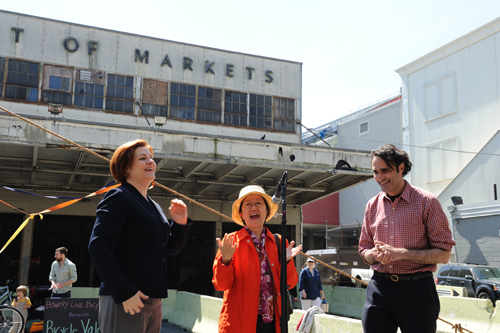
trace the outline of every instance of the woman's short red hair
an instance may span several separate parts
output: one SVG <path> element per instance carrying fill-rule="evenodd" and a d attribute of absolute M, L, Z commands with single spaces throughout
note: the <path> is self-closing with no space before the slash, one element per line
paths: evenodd
<path fill-rule="evenodd" d="M 153 149 L 146 140 L 140 139 L 130 141 L 123 144 L 115 151 L 111 159 L 110 166 L 110 170 L 112 175 L 114 179 L 117 183 L 122 183 L 126 181 L 127 177 L 127 170 L 132 164 L 134 158 L 135 150 L 140 147 L 147 147 L 153 155 Z"/>

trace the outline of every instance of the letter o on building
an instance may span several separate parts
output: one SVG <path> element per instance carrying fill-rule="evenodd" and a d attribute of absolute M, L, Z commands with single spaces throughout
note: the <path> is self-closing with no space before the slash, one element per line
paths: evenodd
<path fill-rule="evenodd" d="M 65 49 L 69 52 L 75 52 L 79 49 L 79 45 L 78 41 L 74 38 L 72 37 L 68 37 L 64 42 L 63 44 Z M 72 42 L 74 43 L 74 47 L 71 49 L 69 48 L 70 42 Z"/>

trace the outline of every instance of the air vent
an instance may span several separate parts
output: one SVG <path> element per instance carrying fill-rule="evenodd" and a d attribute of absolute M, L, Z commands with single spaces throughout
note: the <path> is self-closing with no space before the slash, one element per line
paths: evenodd
<path fill-rule="evenodd" d="M 80 71 L 80 81 L 91 81 L 92 76 L 92 72 L 91 71 L 81 70 Z"/>

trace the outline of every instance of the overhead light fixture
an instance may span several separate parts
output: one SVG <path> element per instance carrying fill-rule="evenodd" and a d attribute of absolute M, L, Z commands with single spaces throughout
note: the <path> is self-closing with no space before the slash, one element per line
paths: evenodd
<path fill-rule="evenodd" d="M 63 107 L 61 104 L 55 104 L 49 103 L 48 106 L 48 111 L 52 114 L 57 115 L 61 113 L 62 113 Z"/>
<path fill-rule="evenodd" d="M 452 202 L 455 206 L 458 205 L 459 205 L 463 204 L 463 200 L 462 197 L 458 196 L 452 196 L 451 198 Z"/>
<path fill-rule="evenodd" d="M 155 116 L 154 121 L 155 125 L 160 126 L 162 126 L 166 124 L 167 120 L 167 118 L 165 117 L 159 116 Z"/>

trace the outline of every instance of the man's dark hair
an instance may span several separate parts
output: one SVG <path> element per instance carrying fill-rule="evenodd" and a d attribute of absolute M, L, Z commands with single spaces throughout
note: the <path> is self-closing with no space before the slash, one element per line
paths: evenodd
<path fill-rule="evenodd" d="M 55 250 L 60 252 L 60 253 L 65 255 L 66 257 L 68 252 L 67 248 L 63 247 L 60 247 Z"/>
<path fill-rule="evenodd" d="M 408 154 L 403 150 L 399 149 L 395 146 L 391 144 L 386 144 L 374 150 L 372 150 L 371 155 L 372 159 L 375 157 L 379 157 L 391 168 L 396 170 L 396 172 L 399 172 L 398 166 L 402 163 L 404 164 L 404 169 L 402 173 L 403 178 L 410 170 L 411 172 L 412 163 L 410 162 Z"/>

